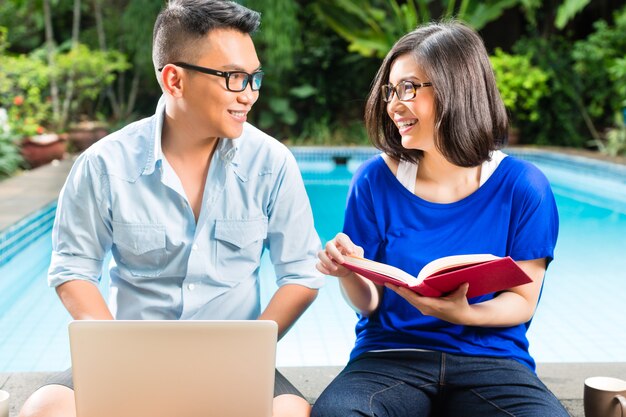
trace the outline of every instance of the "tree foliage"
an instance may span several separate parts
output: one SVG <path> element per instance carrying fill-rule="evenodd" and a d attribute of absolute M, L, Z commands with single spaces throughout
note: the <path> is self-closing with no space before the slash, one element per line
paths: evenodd
<path fill-rule="evenodd" d="M 235 0 L 262 13 L 262 25 L 254 40 L 266 75 L 260 97 L 249 120 L 279 139 L 318 144 L 366 142 L 362 124 L 363 108 L 373 78 L 382 58 L 397 39 L 421 23 L 448 18 L 461 19 L 488 36 L 486 40 L 490 48 L 501 46 L 505 52 L 496 52 L 494 59 L 507 105 L 527 142 L 584 147 L 590 138 L 602 139 L 605 128 L 613 125 L 614 115 L 626 101 L 626 61 L 623 42 L 625 29 L 617 17 L 595 25 L 590 36 L 572 47 L 574 40 L 586 37 L 590 29 L 580 31 L 578 24 L 600 9 L 605 13 L 617 7 L 609 0 L 555 0 L 548 2 L 531 0 Z M 83 117 L 105 119 L 115 127 L 152 113 L 160 92 L 151 60 L 152 27 L 157 14 L 168 0 L 1 0 L 0 5 L 0 26 L 9 27 L 0 50 L 0 106 L 22 121 L 21 130 L 30 131 L 40 128 L 61 128 Z M 519 41 L 510 40 L 504 45 L 502 30 L 518 35 Z M 20 97 L 20 107 L 14 104 L 15 97 Z"/>
<path fill-rule="evenodd" d="M 590 114 L 607 125 L 613 122 L 615 113 L 620 113 L 626 106 L 626 6 L 614 14 L 614 21 L 612 25 L 604 20 L 600 20 L 594 23 L 594 30 L 586 39 L 578 41 L 574 44 L 572 55 L 575 62 L 574 68 L 581 77 L 586 106 Z"/>
<path fill-rule="evenodd" d="M 151 102 L 160 94 L 154 75 L 151 58 L 152 29 L 157 13 L 165 3 L 160 1 L 146 0 L 119 0 L 115 1 L 93 0 L 4 0 L 0 5 L 0 25 L 10 27 L 8 41 L 11 45 L 10 53 L 30 52 L 41 49 L 49 30 L 50 37 L 48 65 L 54 69 L 51 73 L 50 94 L 52 98 L 53 114 L 61 128 L 80 115 L 63 113 L 83 110 L 89 112 L 85 116 L 92 118 L 104 113 L 113 123 L 126 121 L 136 110 L 136 103 Z M 88 76 L 92 79 L 109 80 L 100 85 L 98 97 L 94 97 L 90 89 L 90 105 L 85 106 L 85 94 L 75 86 L 76 77 L 72 76 L 74 66 L 64 64 L 66 72 L 61 73 L 55 61 L 55 57 L 77 47 L 79 43 L 86 47 L 96 55 L 93 59 L 100 59 L 99 51 L 109 54 L 107 59 L 111 59 L 111 65 L 102 63 L 104 71 L 115 67 L 113 73 L 101 74 L 93 73 Z M 89 67 L 89 57 L 78 50 L 67 56 L 81 60 L 75 67 L 82 67 L 81 78 L 85 76 L 84 68 Z M 49 5 L 51 17 L 48 28 L 46 24 L 45 5 Z M 56 79 L 57 74 L 63 78 L 62 82 Z M 63 100 L 69 97 L 71 102 Z M 72 101 L 75 95 L 77 102 Z"/>
<path fill-rule="evenodd" d="M 431 0 L 409 0 L 402 2 L 395 0 L 318 0 L 315 4 L 314 9 L 321 19 L 340 35 L 349 42 L 349 51 L 358 53 L 364 56 L 384 57 L 398 39 L 403 35 L 412 30 L 418 25 L 433 20 L 455 18 L 466 22 L 477 30 L 501 16 L 504 11 L 518 4 L 520 0 L 495 0 L 485 1 L 463 0 L 442 0 L 438 3 Z"/>
<path fill-rule="evenodd" d="M 494 54 L 490 57 L 496 78 L 497 85 L 505 105 L 515 124 L 526 121 L 536 122 L 540 117 L 540 101 L 549 94 L 548 83 L 548 74 L 540 68 L 533 65 L 529 55 L 514 55 L 505 53 L 497 47 Z"/>

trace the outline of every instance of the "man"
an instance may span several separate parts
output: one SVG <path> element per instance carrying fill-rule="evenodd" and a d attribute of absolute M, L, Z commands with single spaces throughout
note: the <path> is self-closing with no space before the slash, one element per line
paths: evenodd
<path fill-rule="evenodd" d="M 316 254 L 320 246 L 304 186 L 294 158 L 284 146 L 245 122 L 248 113 L 258 97 L 263 74 L 250 34 L 259 27 L 259 14 L 227 0 L 174 0 L 158 15 L 153 36 L 153 62 L 163 94 L 154 116 L 132 124 L 93 145 L 76 162 L 61 193 L 53 234 L 53 252 L 48 281 L 74 319 L 268 319 L 278 322 L 280 338 L 316 297 L 324 277 L 315 271 Z M 19 416 L 75 416 L 71 371 L 66 371 L 38 390 L 25 404 Z M 277 372 L 273 415 L 308 416 L 310 406 L 296 388 Z M 260 311 L 258 275 L 263 246 L 269 248 L 279 288 L 264 311 Z M 104 258 L 110 250 L 116 263 L 110 269 L 111 289 L 107 306 L 97 287 Z"/>

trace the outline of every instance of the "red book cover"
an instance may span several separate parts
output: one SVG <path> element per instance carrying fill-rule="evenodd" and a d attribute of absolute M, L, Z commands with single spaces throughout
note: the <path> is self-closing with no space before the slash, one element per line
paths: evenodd
<path fill-rule="evenodd" d="M 423 296 L 438 297 L 453 291 L 466 281 L 470 284 L 467 295 L 468 298 L 505 290 L 520 285 L 532 282 L 531 278 L 509 257 L 497 257 L 493 255 L 475 254 L 477 255 L 459 255 L 440 258 L 426 265 L 416 278 L 405 272 L 392 266 L 365 259 L 347 255 L 343 266 L 371 280 L 377 284 L 382 285 L 387 282 L 396 285 L 408 288 Z"/>

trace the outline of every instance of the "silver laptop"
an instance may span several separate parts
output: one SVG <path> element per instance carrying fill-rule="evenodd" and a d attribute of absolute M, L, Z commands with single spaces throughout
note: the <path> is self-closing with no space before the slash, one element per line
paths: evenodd
<path fill-rule="evenodd" d="M 272 413 L 277 327 L 274 321 L 72 321 L 69 326 L 71 354 L 77 413 L 77 417 L 270 417 Z"/>

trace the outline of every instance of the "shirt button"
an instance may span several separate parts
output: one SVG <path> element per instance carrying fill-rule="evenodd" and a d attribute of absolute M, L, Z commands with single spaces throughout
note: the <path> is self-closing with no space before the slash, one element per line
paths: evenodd
<path fill-rule="evenodd" d="M 187 288 L 189 289 L 187 290 L 193 291 L 195 288 L 195 284 L 191 283 L 192 284 L 188 284 Z"/>
<path fill-rule="evenodd" d="M 193 244 L 192 246 L 192 250 L 196 251 L 197 249 L 198 251 L 198 246 L 197 244 Z"/>

